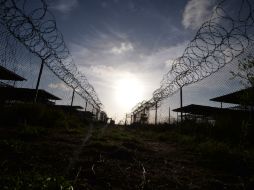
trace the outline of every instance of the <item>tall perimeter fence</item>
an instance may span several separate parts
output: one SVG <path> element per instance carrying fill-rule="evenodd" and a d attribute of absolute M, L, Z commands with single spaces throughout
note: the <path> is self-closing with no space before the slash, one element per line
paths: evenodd
<path fill-rule="evenodd" d="M 203 23 L 192 40 L 189 43 L 181 56 L 173 60 L 170 70 L 164 75 L 159 88 L 154 91 L 151 99 L 140 102 L 133 108 L 131 114 L 128 115 L 127 119 L 129 123 L 148 123 L 152 124 L 165 123 L 170 123 L 182 120 L 182 117 L 172 110 L 184 107 L 191 104 L 222 108 L 233 107 L 237 105 L 226 103 L 222 103 L 211 101 L 210 99 L 235 92 L 253 86 L 247 79 L 254 76 L 254 69 L 253 64 L 243 72 L 243 67 L 247 66 L 249 60 L 253 62 L 254 44 L 254 2 L 250 0 L 239 0 L 235 1 L 227 0 L 223 0 L 217 4 L 210 19 Z"/>
<path fill-rule="evenodd" d="M 57 100 L 54 104 L 74 106 L 81 106 L 83 111 L 93 112 L 93 114 L 98 116 L 102 109 L 102 104 L 97 95 L 93 87 L 88 81 L 86 77 L 78 70 L 70 53 L 64 41 L 63 36 L 57 28 L 54 17 L 48 9 L 46 2 L 43 0 L 34 1 L 18 0 L 0 0 L 0 66 L 1 66 L 9 70 L 26 79 L 25 81 L 12 81 L 0 80 L 1 86 L 6 86 L 10 87 L 35 89 L 42 89 L 60 98 L 62 100 Z M 36 100 L 36 93 L 35 95 L 35 102 Z"/>

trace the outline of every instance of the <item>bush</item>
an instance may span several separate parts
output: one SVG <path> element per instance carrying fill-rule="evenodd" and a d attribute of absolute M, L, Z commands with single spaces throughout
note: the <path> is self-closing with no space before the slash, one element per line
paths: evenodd
<path fill-rule="evenodd" d="M 19 136 L 27 139 L 28 138 L 33 138 L 41 136 L 45 134 L 46 134 L 46 130 L 43 128 L 39 126 L 22 125 L 21 125 L 19 128 L 20 128 L 18 132 L 18 134 Z"/>
<path fill-rule="evenodd" d="M 2 108 L 4 110 L 2 114 L 0 116 L 1 124 L 4 125 L 30 125 L 49 127 L 77 127 L 81 126 L 81 119 L 77 116 L 75 114 L 67 113 L 49 106 L 40 104 L 25 103 L 19 104 L 7 105 Z"/>
<path fill-rule="evenodd" d="M 23 173 L 22 175 L 12 176 L 4 176 L 4 175 L 0 177 L 0 185 L 1 189 L 15 189 L 20 190 L 24 189 L 39 190 L 73 190 L 73 187 L 68 180 L 61 176 L 62 177 L 54 177 L 42 176 L 37 173 L 33 174 L 27 174 Z"/>
<path fill-rule="evenodd" d="M 230 154 L 230 149 L 228 145 L 224 143 L 212 140 L 208 140 L 206 141 L 201 143 L 197 145 L 197 151 L 203 154 L 204 155 L 214 158 L 227 158 Z"/>

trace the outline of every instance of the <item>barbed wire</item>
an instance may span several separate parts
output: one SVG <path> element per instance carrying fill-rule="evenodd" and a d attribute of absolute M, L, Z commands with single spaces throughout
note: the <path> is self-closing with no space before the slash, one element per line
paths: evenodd
<path fill-rule="evenodd" d="M 184 86 L 195 83 L 208 77 L 212 74 L 216 72 L 227 64 L 238 60 L 245 52 L 249 52 L 249 48 L 253 48 L 254 40 L 254 7 L 250 0 L 243 0 L 239 1 L 239 9 L 235 19 L 226 9 L 226 3 L 230 2 L 227 0 L 222 0 L 215 8 L 213 14 L 210 19 L 202 24 L 195 36 L 189 43 L 181 56 L 173 61 L 171 69 L 163 76 L 160 87 L 153 92 L 153 97 L 149 100 L 140 102 L 132 109 L 132 113 L 138 113 L 148 106 L 154 107 L 156 103 L 175 94 L 178 90 Z"/>
<path fill-rule="evenodd" d="M 84 74 L 79 71 L 73 59 L 71 54 L 64 41 L 62 33 L 58 29 L 53 14 L 49 11 L 45 0 L 39 0 L 36 8 L 29 10 L 28 6 L 31 2 L 24 0 L 0 0 L 0 23 L 6 27 L 9 33 L 13 36 L 31 52 L 40 58 L 57 77 L 63 81 L 77 93 L 93 106 L 98 109 L 100 109 L 102 105 L 92 85 L 88 81 Z"/>

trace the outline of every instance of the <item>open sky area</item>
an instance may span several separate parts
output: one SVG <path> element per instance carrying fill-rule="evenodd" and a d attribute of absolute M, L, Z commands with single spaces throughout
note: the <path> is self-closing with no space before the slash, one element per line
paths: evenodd
<path fill-rule="evenodd" d="M 62 32 L 66 43 L 70 50 L 75 62 L 80 70 L 86 75 L 89 81 L 94 87 L 100 98 L 108 115 L 114 118 L 119 118 L 123 117 L 125 113 L 129 113 L 134 106 L 139 102 L 145 99 L 150 99 L 154 90 L 159 87 L 163 75 L 168 71 L 173 60 L 182 54 L 187 44 L 193 37 L 203 22 L 210 18 L 217 1 L 213 0 L 139 0 L 48 0 L 50 10 L 55 16 L 59 30 Z"/>

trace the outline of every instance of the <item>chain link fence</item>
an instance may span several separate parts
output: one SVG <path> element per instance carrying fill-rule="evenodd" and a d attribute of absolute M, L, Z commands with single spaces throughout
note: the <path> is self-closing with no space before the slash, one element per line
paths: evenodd
<path fill-rule="evenodd" d="M 93 113 L 95 118 L 99 118 L 99 112 L 103 109 L 100 101 L 92 85 L 88 82 L 86 78 L 77 68 L 71 55 L 64 42 L 62 34 L 57 30 L 55 21 L 52 15 L 47 8 L 47 3 L 43 0 L 36 1 L 36 8 L 32 9 L 31 5 L 26 1 L 18 1 L 2 0 L 0 3 L 1 6 L 0 11 L 0 66 L 24 78 L 24 81 L 0 80 L 1 87 L 27 88 L 36 90 L 37 82 L 39 85 L 39 89 L 42 89 L 61 99 L 52 101 L 55 105 L 77 106 L 81 106 L 79 110 Z M 40 70 L 43 63 L 42 73 L 40 77 Z"/>
<path fill-rule="evenodd" d="M 240 105 L 210 101 L 210 99 L 231 93 L 253 86 L 248 80 L 243 82 L 243 78 L 251 80 L 253 78 L 254 68 L 253 64 L 247 64 L 253 62 L 254 24 L 254 6 L 253 2 L 248 0 L 236 1 L 229 1 L 225 0 L 219 2 L 214 9 L 213 14 L 209 20 L 202 24 L 194 37 L 189 43 L 181 56 L 173 61 L 170 69 L 163 77 L 160 87 L 153 92 L 153 96 L 150 100 L 139 103 L 133 108 L 129 121 L 131 123 L 148 123 L 152 124 L 165 123 L 170 123 L 179 121 L 179 116 L 174 109 L 184 107 L 191 104 L 222 108 L 232 108 Z M 246 70 L 245 77 L 239 75 L 241 63 Z"/>

